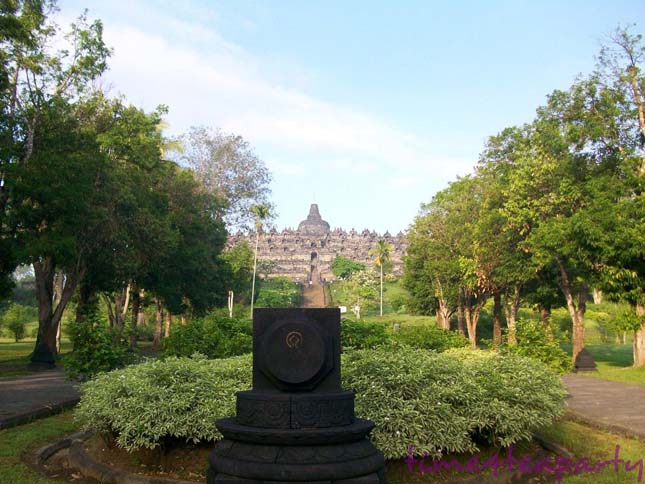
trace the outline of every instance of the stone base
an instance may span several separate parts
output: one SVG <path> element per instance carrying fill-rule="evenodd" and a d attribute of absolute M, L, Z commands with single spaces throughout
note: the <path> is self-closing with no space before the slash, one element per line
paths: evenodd
<path fill-rule="evenodd" d="M 230 483 L 279 484 L 315 483 L 322 484 L 385 484 L 384 456 L 365 438 L 357 441 L 331 445 L 316 445 L 296 446 L 266 445 L 232 441 L 225 439 L 220 441 L 209 457 L 208 484 Z"/>
<path fill-rule="evenodd" d="M 373 473 L 369 475 L 333 481 L 271 481 L 240 478 L 228 475 L 220 474 L 215 475 L 210 468 L 207 474 L 207 484 L 385 484 L 385 473 Z"/>

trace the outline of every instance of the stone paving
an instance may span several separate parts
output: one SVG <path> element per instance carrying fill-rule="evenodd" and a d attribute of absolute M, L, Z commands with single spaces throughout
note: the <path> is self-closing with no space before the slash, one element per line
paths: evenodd
<path fill-rule="evenodd" d="M 0 429 L 20 424 L 33 419 L 43 417 L 62 409 L 74 406 L 79 401 L 79 394 L 75 387 L 75 383 L 69 381 L 62 370 L 54 369 L 23 376 L 19 376 L 0 380 Z"/>
<path fill-rule="evenodd" d="M 564 375 L 563 380 L 570 395 L 567 401 L 569 409 L 573 415 L 588 423 L 629 435 L 645 439 L 645 386 L 629 384 L 605 380 L 578 374 Z"/>

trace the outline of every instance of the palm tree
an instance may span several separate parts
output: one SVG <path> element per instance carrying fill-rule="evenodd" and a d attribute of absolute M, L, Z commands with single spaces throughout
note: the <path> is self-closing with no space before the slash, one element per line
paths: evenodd
<path fill-rule="evenodd" d="M 387 243 L 384 239 L 380 239 L 375 247 L 371 248 L 368 254 L 375 256 L 374 262 L 380 269 L 380 316 L 383 317 L 383 285 L 384 265 L 390 261 L 390 256 L 391 252 L 394 248 L 392 244 Z"/>
<path fill-rule="evenodd" d="M 257 266 L 257 259 L 259 239 L 259 235 L 263 225 L 264 220 L 268 218 L 270 213 L 270 206 L 265 204 L 259 204 L 251 206 L 250 210 L 255 216 L 255 222 L 256 236 L 252 283 L 251 306 L 251 317 L 253 317 L 254 298 L 255 292 L 255 286 Z"/>

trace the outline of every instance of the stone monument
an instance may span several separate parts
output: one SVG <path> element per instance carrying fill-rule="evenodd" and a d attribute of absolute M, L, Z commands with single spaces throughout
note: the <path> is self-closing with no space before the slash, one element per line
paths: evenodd
<path fill-rule="evenodd" d="M 373 427 L 372 422 L 354 417 L 354 393 L 341 390 L 340 353 L 340 309 L 255 309 L 253 325 L 253 390 L 238 392 L 236 417 L 218 420 L 216 426 L 224 436 L 209 457 L 208 484 L 235 483 L 274 484 L 301 483 L 332 484 L 385 484 L 384 457 L 367 438 Z"/>

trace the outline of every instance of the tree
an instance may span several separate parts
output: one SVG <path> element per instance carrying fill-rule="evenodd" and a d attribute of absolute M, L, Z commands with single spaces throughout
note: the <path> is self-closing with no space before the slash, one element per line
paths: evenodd
<path fill-rule="evenodd" d="M 264 163 L 255 154 L 248 143 L 241 136 L 230 134 L 204 127 L 191 127 L 189 132 L 181 137 L 182 151 L 176 155 L 184 163 L 193 169 L 197 177 L 209 192 L 226 201 L 225 223 L 230 227 L 245 227 L 253 221 L 252 206 L 268 205 L 270 174 Z"/>
<path fill-rule="evenodd" d="M 245 300 L 245 293 L 248 298 L 248 292 L 251 287 L 252 283 L 254 259 L 254 252 L 247 242 L 243 241 L 226 250 L 221 256 L 222 260 L 228 265 L 230 271 L 229 286 L 229 290 L 232 291 L 239 301 Z"/>
<path fill-rule="evenodd" d="M 333 260 L 331 264 L 331 270 L 334 275 L 338 278 L 343 280 L 350 278 L 353 273 L 360 271 L 365 269 L 365 264 L 358 262 L 342 256 L 336 256 Z"/>
<path fill-rule="evenodd" d="M 74 112 L 75 107 L 89 90 L 92 82 L 105 70 L 109 51 L 102 41 L 102 25 L 99 20 L 89 24 L 84 14 L 72 26 L 67 38 L 69 49 L 55 49 L 60 33 L 48 17 L 55 7 L 54 2 L 36 1 L 3 3 L 3 25 L 9 27 L 0 38 L 2 42 L 1 109 L 0 135 L 3 141 L 0 159 L 0 252 L 7 253 L 14 263 L 33 263 L 39 304 L 39 329 L 32 361 L 52 364 L 56 350 L 56 335 L 62 313 L 82 274 L 73 239 L 66 230 L 80 224 L 92 199 L 92 194 L 79 190 L 74 200 L 67 188 L 80 182 L 84 177 L 96 175 L 101 156 L 95 151 L 96 145 L 79 127 L 81 123 Z M 60 301 L 54 308 L 53 300 L 53 277 L 61 269 L 67 271 Z M 76 209 L 77 222 L 73 222 L 71 212 Z M 66 194 L 58 197 L 59 191 Z"/>
<path fill-rule="evenodd" d="M 387 243 L 384 239 L 380 239 L 375 247 L 370 249 L 369 254 L 375 257 L 374 261 L 376 266 L 379 267 L 380 273 L 380 310 L 379 315 L 383 317 L 383 286 L 384 266 L 390 261 L 391 253 L 394 248 L 392 244 Z"/>
<path fill-rule="evenodd" d="M 256 236 L 254 256 L 252 284 L 251 301 L 251 317 L 253 317 L 253 310 L 255 294 L 256 277 L 257 267 L 257 260 L 259 240 L 259 235 L 262 230 L 264 221 L 271 216 L 271 211 L 270 206 L 262 204 L 258 205 L 254 205 L 249 209 L 255 217 L 255 230 Z"/>

